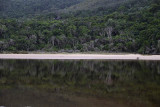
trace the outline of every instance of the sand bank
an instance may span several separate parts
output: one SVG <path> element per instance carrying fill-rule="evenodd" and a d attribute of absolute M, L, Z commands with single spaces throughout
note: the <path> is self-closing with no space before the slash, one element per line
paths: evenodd
<path fill-rule="evenodd" d="M 106 55 L 108 54 L 0 54 L 0 59 L 101 59 L 116 60 L 160 60 L 160 55 L 148 55 L 132 54 L 116 55 L 117 54 L 110 55 L 112 54 Z"/>

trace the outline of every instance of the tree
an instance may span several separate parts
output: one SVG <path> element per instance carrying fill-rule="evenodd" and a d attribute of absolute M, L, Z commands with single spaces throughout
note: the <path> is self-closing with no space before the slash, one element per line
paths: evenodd
<path fill-rule="evenodd" d="M 65 34 L 69 37 L 72 37 L 76 35 L 76 31 L 77 29 L 75 25 L 71 25 L 66 28 L 66 33 L 68 34 Z"/>
<path fill-rule="evenodd" d="M 160 40 L 158 40 L 158 50 L 160 53 Z"/>
<path fill-rule="evenodd" d="M 1 35 L 7 31 L 7 27 L 4 25 L 0 24 L 0 37 L 4 36 L 3 35 Z M 5 38 L 5 37 L 6 36 L 2 37 Z"/>
<path fill-rule="evenodd" d="M 80 26 L 79 29 L 79 34 L 80 36 L 84 36 L 88 34 L 89 33 L 89 29 L 85 26 Z"/>
<path fill-rule="evenodd" d="M 112 33 L 114 29 L 115 23 L 113 19 L 108 19 L 107 23 L 105 24 L 106 28 L 104 29 L 107 34 L 108 38 L 111 39 L 112 39 Z"/>

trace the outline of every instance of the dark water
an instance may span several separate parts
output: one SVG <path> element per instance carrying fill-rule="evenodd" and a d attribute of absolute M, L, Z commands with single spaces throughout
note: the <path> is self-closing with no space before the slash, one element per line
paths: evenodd
<path fill-rule="evenodd" d="M 0 106 L 11 107 L 67 107 L 99 107 L 135 107 L 149 107 L 160 106 L 160 61 L 130 61 L 90 60 L 0 60 Z"/>

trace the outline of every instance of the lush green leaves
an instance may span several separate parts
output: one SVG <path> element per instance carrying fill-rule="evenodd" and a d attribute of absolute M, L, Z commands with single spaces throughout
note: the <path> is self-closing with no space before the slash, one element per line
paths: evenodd
<path fill-rule="evenodd" d="M 84 11 L 89 13 L 96 14 L 93 16 L 85 16 L 84 18 L 82 14 L 77 15 L 72 13 L 68 14 L 49 14 L 37 17 L 30 19 L 0 19 L 0 51 L 17 51 L 21 50 L 30 51 L 42 50 L 47 51 L 61 51 L 59 52 L 66 51 L 71 52 L 76 51 L 74 52 L 81 51 L 92 51 L 127 52 L 136 52 L 149 54 L 150 53 L 159 53 L 160 27 L 160 10 L 159 8 L 160 4 L 155 4 L 156 0 L 151 0 L 150 2 L 147 0 L 142 0 L 140 3 L 136 0 L 131 1 L 127 3 L 119 6 L 115 11 L 110 13 L 105 14 L 105 10 L 104 8 L 97 11 L 98 13 L 94 13 L 94 11 Z M 104 14 L 98 15 L 100 11 L 104 11 Z M 128 3 L 132 4 L 134 7 L 129 7 Z M 141 9 L 137 10 L 137 5 Z M 146 3 L 143 1 L 147 1 Z"/>

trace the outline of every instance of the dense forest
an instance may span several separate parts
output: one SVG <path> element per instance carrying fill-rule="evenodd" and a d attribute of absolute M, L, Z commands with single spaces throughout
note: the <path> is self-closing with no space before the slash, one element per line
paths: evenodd
<path fill-rule="evenodd" d="M 160 54 L 160 0 L 0 0 L 0 52 L 9 51 L 9 52 L 28 51 L 38 51 L 61 52 L 86 52 L 90 51 L 99 52 L 125 52 L 130 53 L 153 54 Z"/>

